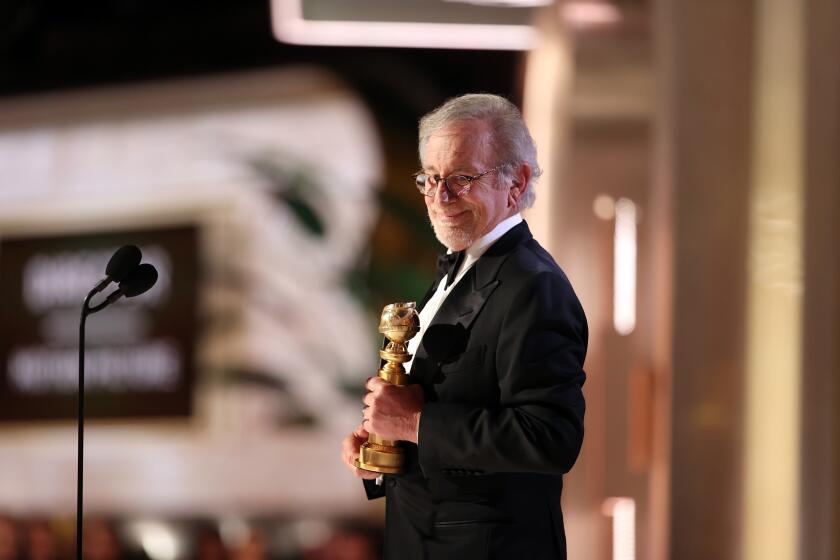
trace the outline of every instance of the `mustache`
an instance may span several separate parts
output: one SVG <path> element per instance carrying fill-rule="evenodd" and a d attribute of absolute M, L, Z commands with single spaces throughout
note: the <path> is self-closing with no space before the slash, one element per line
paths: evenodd
<path fill-rule="evenodd" d="M 470 210 L 470 207 L 448 206 L 445 208 L 436 208 L 432 207 L 428 215 L 443 216 L 451 216 L 465 212 Z"/>

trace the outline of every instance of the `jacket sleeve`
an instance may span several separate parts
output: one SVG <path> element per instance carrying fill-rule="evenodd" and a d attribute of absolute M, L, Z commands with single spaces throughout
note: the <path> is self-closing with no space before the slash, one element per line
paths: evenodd
<path fill-rule="evenodd" d="M 521 287 L 509 303 L 500 327 L 498 343 L 494 356 L 499 386 L 500 404 L 491 408 L 467 404 L 430 402 L 425 405 L 420 418 L 418 450 L 420 464 L 424 474 L 452 469 L 474 473 L 523 472 L 557 474 L 568 472 L 576 461 L 583 439 L 584 400 L 582 391 L 585 375 L 583 370 L 588 334 L 585 316 L 578 300 L 563 274 L 544 272 L 534 276 Z"/>

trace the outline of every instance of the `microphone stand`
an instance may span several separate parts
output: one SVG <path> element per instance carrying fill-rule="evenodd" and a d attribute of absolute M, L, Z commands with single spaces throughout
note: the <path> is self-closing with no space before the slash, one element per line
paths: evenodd
<path fill-rule="evenodd" d="M 142 256 L 140 249 L 133 245 L 122 246 L 111 258 L 106 268 L 106 278 L 102 279 L 86 296 L 82 308 L 79 327 L 79 366 L 78 389 L 77 483 L 76 528 L 76 560 L 82 560 L 83 514 L 83 476 L 85 379 L 84 375 L 85 357 L 85 326 L 87 316 L 103 309 L 124 295 L 122 291 L 122 281 L 134 273 L 138 278 L 132 281 L 133 295 L 138 295 L 151 287 L 157 279 L 157 272 L 152 265 L 141 265 Z M 112 282 L 120 282 L 120 289 L 116 290 L 97 306 L 91 307 L 90 302 L 95 295 L 101 292 Z"/>
<path fill-rule="evenodd" d="M 78 425 L 77 474 L 76 538 L 76 560 L 82 560 L 83 512 L 83 463 L 84 441 L 84 405 L 85 383 L 84 372 L 85 356 L 85 326 L 87 316 L 102 309 L 111 302 L 106 301 L 94 307 L 90 307 L 90 301 L 100 290 L 95 288 L 89 292 L 84 301 L 80 319 L 79 334 L 79 367 L 78 390 Z"/>

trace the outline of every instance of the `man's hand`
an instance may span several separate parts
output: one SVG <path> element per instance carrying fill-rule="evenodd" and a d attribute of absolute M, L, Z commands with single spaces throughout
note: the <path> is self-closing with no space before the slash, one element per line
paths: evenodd
<path fill-rule="evenodd" d="M 359 449 L 362 444 L 366 442 L 369 434 L 364 428 L 360 425 L 342 441 L 342 460 L 356 477 L 366 479 L 376 479 L 380 474 L 364 470 L 357 468 L 354 461 L 359 458 Z"/>
<path fill-rule="evenodd" d="M 405 441 L 417 443 L 420 414 L 424 403 L 423 389 L 418 385 L 397 386 L 389 383 L 379 377 L 371 377 L 365 385 L 369 392 L 365 396 L 363 401 L 366 406 L 363 412 L 364 420 L 362 424 L 364 429 L 385 439 Z"/>

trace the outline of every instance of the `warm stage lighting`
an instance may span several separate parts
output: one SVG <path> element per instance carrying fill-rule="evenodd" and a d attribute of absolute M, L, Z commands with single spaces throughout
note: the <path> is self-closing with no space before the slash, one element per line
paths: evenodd
<path fill-rule="evenodd" d="M 627 335 L 633 332 L 636 324 L 636 284 L 637 262 L 637 227 L 636 206 L 630 199 L 622 198 L 615 203 L 614 270 L 614 299 L 613 316 L 614 326 L 617 332 L 622 335 Z"/>
<path fill-rule="evenodd" d="M 521 17 L 523 10 L 530 10 L 535 4 L 534 0 L 479 6 L 453 6 L 451 14 L 446 5 L 455 3 L 447 0 L 429 8 L 436 17 L 412 22 L 410 15 L 400 19 L 389 19 L 377 13 L 365 13 L 361 9 L 350 19 L 343 13 L 322 15 L 318 18 L 309 16 L 305 0 L 271 0 L 273 34 L 280 41 L 292 44 L 339 46 L 401 47 L 447 49 L 529 50 L 536 46 L 538 38 L 536 29 Z M 511 15 L 492 22 L 478 17 L 472 22 L 454 18 L 470 8 L 479 17 L 483 10 L 502 11 L 503 16 L 509 10 Z M 380 12 L 395 9 L 387 3 L 383 2 Z"/>
<path fill-rule="evenodd" d="M 618 8 L 613 4 L 600 0 L 573 0 L 562 5 L 562 15 L 566 22 L 572 26 L 582 28 L 614 24 L 621 20 L 621 14 Z"/>
<path fill-rule="evenodd" d="M 636 513 L 635 500 L 627 497 L 614 497 L 606 499 L 602 507 L 603 514 L 613 518 L 612 539 L 612 560 L 635 560 L 635 523 Z"/>

